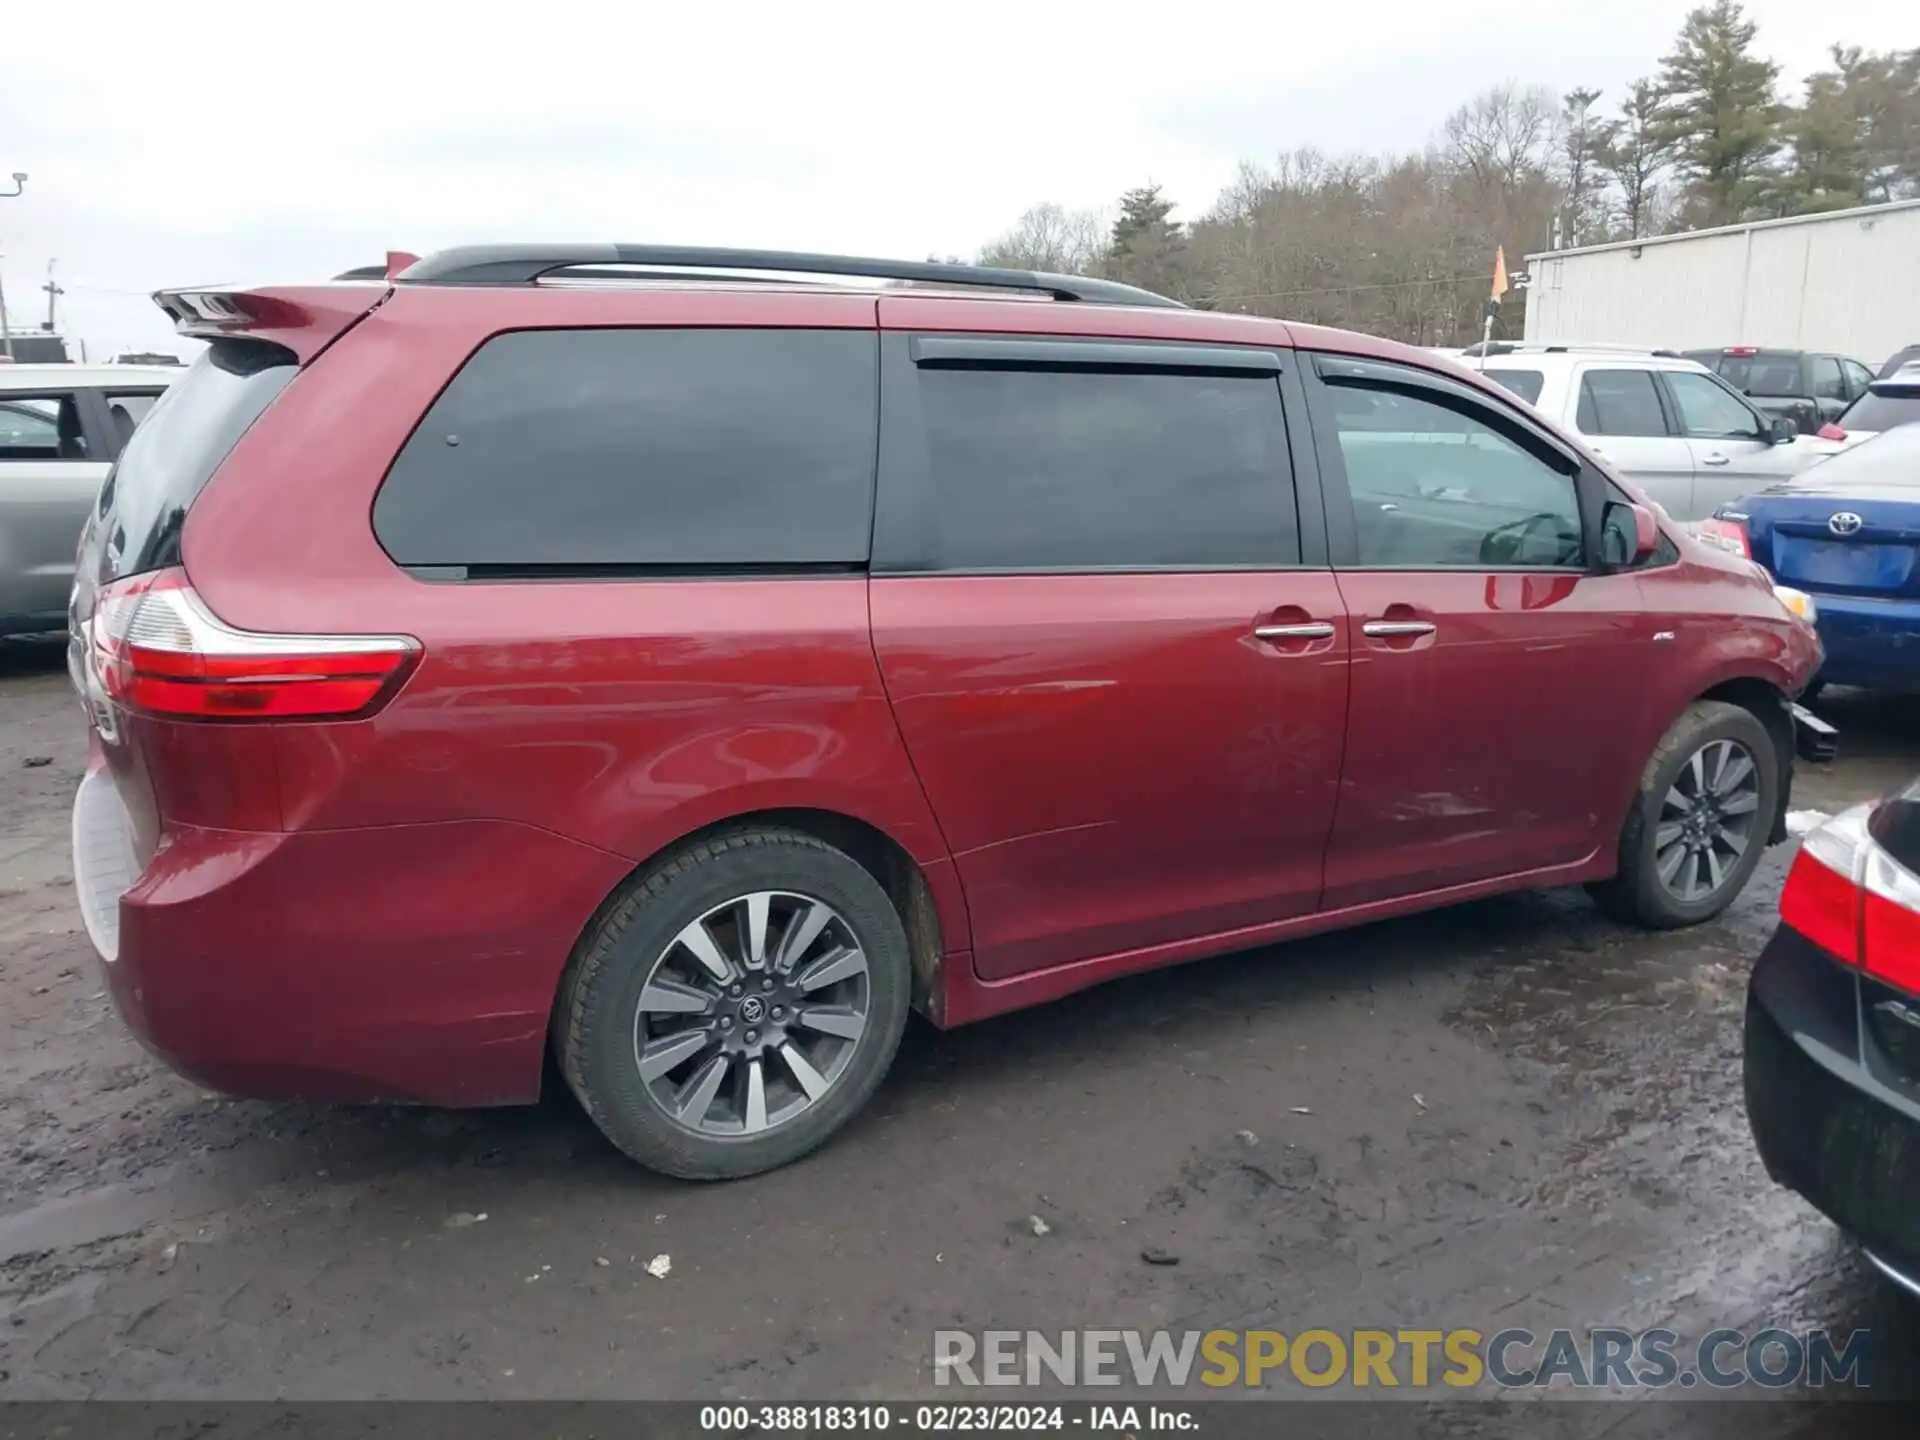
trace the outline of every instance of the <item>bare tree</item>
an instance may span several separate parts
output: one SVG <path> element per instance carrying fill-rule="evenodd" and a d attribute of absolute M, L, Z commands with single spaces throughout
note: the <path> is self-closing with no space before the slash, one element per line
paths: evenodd
<path fill-rule="evenodd" d="M 1524 87 L 1510 81 L 1488 88 L 1451 114 L 1444 123 L 1442 134 L 1447 157 L 1468 172 L 1477 182 L 1511 190 L 1518 189 L 1529 175 L 1542 171 L 1548 158 L 1557 107 L 1552 92 L 1542 87 Z"/>
<path fill-rule="evenodd" d="M 1048 201 L 1029 208 L 1008 231 L 983 248 L 978 259 L 980 264 L 1069 274 L 1097 272 L 1106 248 L 1106 223 L 1096 210 L 1070 210 Z"/>
<path fill-rule="evenodd" d="M 1670 163 L 1671 145 L 1663 123 L 1663 97 L 1656 83 L 1646 78 L 1632 83 L 1619 109 L 1619 117 L 1609 123 L 1597 156 L 1600 169 L 1610 177 L 1619 195 L 1619 215 L 1625 238 L 1637 238 L 1660 231 L 1674 202 L 1662 183 Z"/>
<path fill-rule="evenodd" d="M 1563 94 L 1510 82 L 1482 91 L 1447 117 L 1429 147 L 1414 153 L 1373 156 L 1296 149 L 1263 164 L 1244 164 L 1198 220 L 1176 222 L 1174 200 L 1150 184 L 1122 195 L 1108 225 L 1089 212 L 1038 205 L 981 254 L 984 261 L 1126 278 L 1204 307 L 1334 325 L 1424 344 L 1459 344 L 1480 336 L 1496 246 L 1514 268 L 1543 247 L 1664 234 L 1696 218 L 1700 164 L 1678 173 L 1674 135 L 1675 98 L 1650 79 L 1636 82 L 1609 116 L 1600 112 L 1598 92 L 1582 87 Z M 1844 140 L 1864 157 L 1846 156 L 1876 196 L 1920 193 L 1920 51 L 1863 54 L 1837 53 L 1830 88 L 1849 103 L 1810 120 L 1850 120 Z M 1688 39 L 1676 54 L 1695 69 L 1747 73 L 1746 57 L 1729 67 Z M 1737 19 L 1737 6 L 1716 2 L 1689 20 L 1688 37 L 1722 12 Z M 1496 335 L 1519 330 L 1519 296 L 1511 296 L 1496 321 Z M 1807 127 L 1807 162 L 1819 136 Z"/>

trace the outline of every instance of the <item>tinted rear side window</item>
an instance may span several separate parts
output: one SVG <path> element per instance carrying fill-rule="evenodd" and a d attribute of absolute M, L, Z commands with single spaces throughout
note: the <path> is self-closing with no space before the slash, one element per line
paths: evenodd
<path fill-rule="evenodd" d="M 1619 369 L 1615 370 L 1589 370 L 1582 378 L 1576 418 L 1577 428 L 1584 434 L 1600 436 L 1667 436 L 1669 432 L 1651 371 Z"/>
<path fill-rule="evenodd" d="M 256 341 L 224 340 L 214 343 L 151 408 L 130 435 L 101 492 L 92 543 L 99 550 L 101 577 L 111 579 L 178 564 L 180 532 L 189 506 L 238 441 L 299 371 L 294 356 L 280 347 Z"/>
<path fill-rule="evenodd" d="M 373 506 L 376 534 L 396 562 L 538 572 L 597 567 L 703 571 L 865 563 L 869 545 L 877 423 L 877 338 L 866 330 L 532 330 L 497 336 L 481 347 L 453 379 L 399 455 Z"/>
<path fill-rule="evenodd" d="M 1498 384 L 1530 404 L 1537 403 L 1544 386 L 1544 373 L 1538 370 L 1516 369 L 1485 369 L 1481 372 L 1485 378 Z"/>
<path fill-rule="evenodd" d="M 919 374 L 933 500 L 936 564 L 948 570 L 1038 570 L 1262 567 L 1299 562 L 1298 526 L 1282 404 L 1273 374 L 1230 376 L 1141 371 L 925 368 Z"/>

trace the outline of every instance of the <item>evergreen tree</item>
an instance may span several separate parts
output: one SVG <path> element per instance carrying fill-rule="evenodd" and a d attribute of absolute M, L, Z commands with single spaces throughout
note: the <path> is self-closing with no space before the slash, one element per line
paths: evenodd
<path fill-rule="evenodd" d="M 1863 55 L 1848 51 L 1851 63 L 1842 66 L 1859 120 L 1865 195 L 1870 202 L 1920 197 L 1920 49 Z"/>
<path fill-rule="evenodd" d="M 1170 218 L 1175 203 L 1163 196 L 1160 186 L 1151 183 L 1128 191 L 1121 196 L 1119 214 L 1113 226 L 1106 269 L 1117 279 L 1180 298 L 1185 287 L 1183 262 L 1186 239 L 1184 228 Z"/>
<path fill-rule="evenodd" d="M 1834 46 L 1834 69 L 1817 72 L 1807 79 L 1804 103 L 1788 112 L 1782 127 L 1790 155 L 1778 184 L 1780 213 L 1802 213 L 1863 204 L 1869 181 L 1859 79 L 1860 51 Z"/>
<path fill-rule="evenodd" d="M 1767 165 L 1778 149 L 1780 110 L 1775 94 L 1778 66 L 1754 52 L 1756 29 L 1736 0 L 1713 0 L 1688 14 L 1674 51 L 1663 60 L 1658 84 L 1663 97 L 1658 128 L 1672 149 L 1675 167 L 1686 184 L 1683 216 L 1690 225 L 1709 226 L 1736 222 L 1764 204 L 1773 186 Z"/>
<path fill-rule="evenodd" d="M 1593 110 L 1602 92 L 1583 86 L 1563 95 L 1554 148 L 1564 198 L 1557 227 L 1560 246 L 1575 246 L 1598 242 L 1607 238 L 1606 172 L 1601 158 L 1612 127 Z"/>

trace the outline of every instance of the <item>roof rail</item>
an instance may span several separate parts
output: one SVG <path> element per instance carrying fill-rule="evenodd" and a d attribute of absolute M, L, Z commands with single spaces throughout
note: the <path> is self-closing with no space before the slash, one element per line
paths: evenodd
<path fill-rule="evenodd" d="M 1524 341 L 1492 341 L 1469 346 L 1462 353 L 1468 356 L 1496 357 L 1513 355 L 1548 354 L 1612 354 L 1634 356 L 1653 356 L 1665 358 L 1682 358 L 1679 351 L 1668 348 L 1599 343 Z"/>
<path fill-rule="evenodd" d="M 1152 292 L 1108 280 L 959 264 L 916 262 L 811 253 L 724 248 L 614 244 L 576 244 L 568 245 L 486 245 L 457 247 L 430 254 L 394 277 L 408 284 L 512 286 L 529 284 L 556 272 L 592 267 L 620 266 L 671 272 L 692 270 L 773 272 L 882 279 L 926 284 L 1040 292 L 1058 300 L 1100 304 L 1185 308 L 1179 302 Z M 719 278 L 675 274 L 665 278 L 686 279 Z"/>

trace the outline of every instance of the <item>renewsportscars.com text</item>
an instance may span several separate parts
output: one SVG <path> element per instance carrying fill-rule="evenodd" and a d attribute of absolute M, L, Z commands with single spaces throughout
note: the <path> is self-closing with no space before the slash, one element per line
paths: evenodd
<path fill-rule="evenodd" d="M 1238 1387 L 1473 1388 L 1488 1383 L 1503 1389 L 1563 1387 L 1586 1389 L 1870 1387 L 1871 1334 L 1859 1329 L 1839 1338 L 1822 1329 L 1715 1330 L 1691 1342 L 1669 1329 L 1596 1328 L 1539 1333 L 1512 1327 L 1488 1335 L 1477 1329 L 1407 1329 L 1191 1331 L 1084 1330 L 1051 1332 L 1008 1330 L 934 1332 L 934 1383 L 943 1386 L 1102 1386 Z"/>

